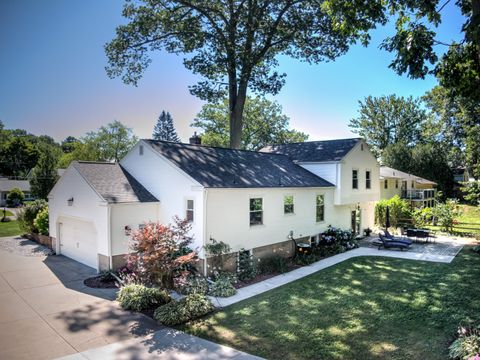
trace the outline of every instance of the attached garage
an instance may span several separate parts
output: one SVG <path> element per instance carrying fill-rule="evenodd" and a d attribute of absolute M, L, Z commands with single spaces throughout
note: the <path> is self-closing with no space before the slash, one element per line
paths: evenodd
<path fill-rule="evenodd" d="M 92 267 L 96 269 L 98 265 L 97 231 L 93 222 L 70 218 L 63 217 L 59 217 L 58 222 L 58 231 L 57 238 L 59 242 L 60 254 L 71 258 L 84 264 Z"/>
<path fill-rule="evenodd" d="M 108 163 L 73 161 L 53 188 L 49 195 L 50 234 L 54 241 L 56 253 L 66 256 L 98 270 L 104 270 L 119 266 L 128 250 L 126 244 L 129 238 L 127 229 L 134 229 L 145 221 L 157 219 L 159 201 L 152 195 L 134 178 L 117 163 Z"/>

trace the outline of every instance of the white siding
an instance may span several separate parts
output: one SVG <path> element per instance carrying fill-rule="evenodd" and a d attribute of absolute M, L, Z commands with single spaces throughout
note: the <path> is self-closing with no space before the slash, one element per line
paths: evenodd
<path fill-rule="evenodd" d="M 193 199 L 195 206 L 195 218 L 192 228 L 192 235 L 194 239 L 194 247 L 199 248 L 203 247 L 203 200 L 204 194 L 203 187 L 192 179 L 177 167 L 152 149 L 147 143 L 140 141 L 121 161 L 121 165 L 160 201 L 158 220 L 165 224 L 172 223 L 173 216 L 177 215 L 184 219 L 186 215 L 186 203 L 187 199 Z M 143 155 L 139 155 L 139 146 L 143 144 Z"/>
<path fill-rule="evenodd" d="M 49 208 L 50 224 L 49 226 L 50 236 L 57 238 L 58 221 L 60 217 L 64 217 L 93 223 L 97 234 L 97 239 L 98 253 L 108 256 L 109 252 L 108 239 L 109 239 L 108 226 L 108 205 L 90 186 L 72 165 L 65 172 L 52 190 L 49 196 Z M 72 206 L 68 206 L 67 200 L 71 198 L 75 199 Z M 57 252 L 58 250 L 58 241 L 57 243 Z"/>
<path fill-rule="evenodd" d="M 386 179 L 388 182 L 388 187 L 386 190 L 384 185 L 385 181 L 385 179 L 380 179 L 380 185 L 379 183 L 380 189 L 381 199 L 389 199 L 396 195 L 401 196 L 402 179 L 398 179 L 398 188 L 396 188 L 396 184 L 395 179 L 389 179 Z M 407 185 L 410 186 L 410 184 Z"/>
<path fill-rule="evenodd" d="M 337 181 L 337 173 L 336 169 L 337 163 L 299 163 L 299 165 L 318 176 L 328 181 L 334 185 L 336 185 Z"/>
<path fill-rule="evenodd" d="M 333 205 L 333 188 L 290 188 L 286 189 L 255 188 L 251 189 L 207 189 L 207 238 L 211 237 L 217 240 L 222 241 L 230 245 L 233 251 L 237 251 L 242 248 L 249 249 L 285 241 L 292 230 L 295 238 L 316 234 L 325 230 L 328 225 L 332 225 L 347 228 L 349 221 L 348 213 Z M 249 198 L 261 197 L 263 201 L 263 225 L 250 226 L 249 219 Z M 316 223 L 316 194 L 323 194 L 325 198 L 325 221 Z M 294 195 L 294 214 L 284 214 L 283 199 L 285 195 Z"/>
<path fill-rule="evenodd" d="M 362 141 L 357 144 L 342 160 L 340 164 L 340 172 L 341 184 L 337 184 L 337 190 L 335 200 L 335 204 L 340 205 L 377 201 L 380 199 L 379 176 L 379 165 L 375 158 L 369 150 L 367 145 Z M 352 189 L 352 172 L 354 169 L 358 170 L 358 189 Z M 366 170 L 370 171 L 371 185 L 370 189 L 366 189 Z M 361 144 L 363 144 L 363 152 L 361 149 Z"/>
<path fill-rule="evenodd" d="M 131 228 L 132 232 L 138 230 L 140 224 L 151 221 L 154 222 L 158 221 L 159 207 L 159 203 L 131 203 L 127 204 L 111 204 L 111 228 L 112 250 L 112 256 L 126 254 L 128 251 L 128 247 L 130 236 L 125 234 L 125 226 L 129 226 Z"/>

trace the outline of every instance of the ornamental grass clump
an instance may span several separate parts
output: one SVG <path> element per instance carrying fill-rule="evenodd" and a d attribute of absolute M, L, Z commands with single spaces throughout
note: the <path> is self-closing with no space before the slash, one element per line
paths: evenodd
<path fill-rule="evenodd" d="M 151 288 L 138 284 L 129 284 L 121 288 L 117 296 L 117 300 L 123 309 L 128 310 L 137 311 L 137 312 L 146 310 L 169 303 L 172 300 L 169 294 L 164 290 L 157 288 Z"/>
<path fill-rule="evenodd" d="M 449 355 L 451 359 L 460 360 L 467 360 L 474 359 L 480 355 L 480 328 L 464 327 L 460 327 L 458 331 L 458 338 L 450 345 L 449 350 Z"/>
<path fill-rule="evenodd" d="M 201 317 L 213 311 L 214 307 L 210 300 L 201 294 L 193 293 L 177 301 L 174 300 L 165 305 L 161 306 L 155 310 L 154 319 L 165 325 L 170 326 L 182 324 Z"/>

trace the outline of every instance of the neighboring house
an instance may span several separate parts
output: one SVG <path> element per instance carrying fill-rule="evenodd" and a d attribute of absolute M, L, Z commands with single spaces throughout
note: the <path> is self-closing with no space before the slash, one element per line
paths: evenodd
<path fill-rule="evenodd" d="M 360 235 L 365 228 L 372 228 L 374 224 L 374 212 L 375 202 L 380 199 L 379 180 L 379 165 L 376 159 L 370 151 L 368 146 L 363 139 L 359 138 L 318 141 L 279 145 L 265 147 L 261 151 L 287 155 L 294 162 L 313 173 L 325 179 L 335 185 L 334 201 L 335 221 L 332 225 L 346 229 L 350 229 Z"/>
<path fill-rule="evenodd" d="M 410 174 L 385 166 L 380 166 L 380 183 L 381 199 L 389 199 L 396 195 L 409 201 L 412 206 L 417 207 L 431 207 L 435 205 L 435 196 L 437 183 L 414 175 Z"/>
<path fill-rule="evenodd" d="M 24 201 L 30 201 L 34 199 L 30 192 L 30 185 L 28 180 L 11 180 L 7 178 L 0 178 L 0 206 L 7 206 L 7 198 L 8 194 L 11 190 L 15 188 L 19 188 L 24 194 Z"/>
<path fill-rule="evenodd" d="M 464 183 L 468 182 L 472 180 L 470 177 L 468 169 L 464 168 L 455 168 L 457 169 L 453 169 L 454 185 L 453 183 L 453 193 L 454 197 L 458 198 L 463 199 L 463 193 L 461 189 L 464 185 L 463 183 Z"/>
<path fill-rule="evenodd" d="M 203 245 L 211 239 L 226 242 L 235 253 L 244 248 L 258 258 L 277 252 L 291 254 L 292 238 L 310 237 L 322 232 L 330 225 L 343 228 L 351 228 L 358 232 L 373 225 L 374 202 L 380 199 L 379 180 L 379 165 L 362 139 L 348 139 L 344 140 L 305 143 L 303 151 L 298 144 L 294 144 L 300 156 L 295 156 L 284 148 L 274 147 L 257 152 L 148 140 L 141 140 L 118 164 L 104 163 L 73 162 L 49 194 L 50 216 L 50 233 L 55 239 L 57 253 L 62 253 L 97 269 L 115 268 L 122 264 L 123 255 L 127 253 L 130 231 L 139 229 L 144 221 L 157 221 L 171 224 L 175 215 L 189 219 L 192 225 L 193 247 L 198 250 L 200 259 L 204 259 Z M 207 263 L 202 260 L 204 272 Z"/>

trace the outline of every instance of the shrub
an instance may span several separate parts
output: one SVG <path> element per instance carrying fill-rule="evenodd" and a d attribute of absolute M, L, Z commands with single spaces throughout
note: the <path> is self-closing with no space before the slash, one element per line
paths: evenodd
<path fill-rule="evenodd" d="M 445 203 L 437 205 L 433 210 L 433 214 L 436 218 L 442 229 L 444 231 L 451 233 L 453 232 L 453 227 L 455 223 L 457 217 L 460 216 L 461 212 L 458 206 L 458 201 L 449 199 L 447 199 Z"/>
<path fill-rule="evenodd" d="M 229 297 L 235 295 L 237 291 L 233 285 L 234 281 L 236 280 L 235 276 L 231 276 L 230 274 L 226 273 L 222 273 L 217 276 L 215 280 L 210 286 L 209 295 L 217 297 Z"/>
<path fill-rule="evenodd" d="M 130 245 L 131 253 L 126 257 L 128 266 L 140 281 L 144 283 L 156 285 L 167 288 L 173 288 L 173 280 L 175 273 L 184 270 L 196 260 L 196 253 L 187 246 L 192 242 L 192 238 L 187 235 L 192 225 L 186 220 L 182 220 L 174 216 L 174 224 L 165 225 L 153 222 L 146 223 L 143 228 L 133 233 L 132 239 Z"/>
<path fill-rule="evenodd" d="M 36 200 L 26 205 L 24 209 L 20 210 L 17 214 L 17 219 L 19 222 L 21 228 L 26 232 L 38 232 L 38 230 L 34 224 L 34 220 L 40 211 L 47 207 L 47 202 L 44 200 Z"/>
<path fill-rule="evenodd" d="M 211 259 L 212 266 L 211 270 L 215 273 L 223 270 L 224 268 L 224 262 L 230 257 L 234 255 L 230 253 L 231 249 L 229 245 L 221 241 L 218 241 L 210 237 L 210 243 L 205 244 L 204 248 L 206 253 L 207 257 Z"/>
<path fill-rule="evenodd" d="M 471 328 L 461 327 L 458 331 L 458 338 L 450 345 L 449 350 L 449 355 L 451 359 L 467 360 L 475 357 L 475 356 L 480 354 L 480 330 L 477 328 Z"/>
<path fill-rule="evenodd" d="M 17 206 L 23 203 L 24 198 L 24 194 L 22 190 L 18 188 L 14 188 L 12 189 L 11 189 L 7 196 L 7 205 L 10 206 Z"/>
<path fill-rule="evenodd" d="M 325 257 L 330 256 L 350 250 L 359 247 L 355 239 L 355 235 L 352 231 L 348 230 L 344 230 L 330 226 L 328 226 L 327 230 L 320 235 L 319 243 L 315 249 L 315 254 L 318 256 Z"/>
<path fill-rule="evenodd" d="M 480 206 L 480 180 L 476 180 L 478 181 L 474 181 L 463 183 L 463 187 L 461 189 L 464 193 L 464 199 L 471 204 L 475 206 L 476 205 Z"/>
<path fill-rule="evenodd" d="M 390 199 L 385 199 L 378 202 L 375 207 L 375 223 L 380 226 L 385 226 L 386 220 L 386 211 L 387 207 L 389 208 L 390 222 L 391 227 L 397 227 L 401 224 L 403 220 L 411 218 L 411 211 L 408 203 L 406 200 L 402 200 L 398 195 L 396 195 Z"/>
<path fill-rule="evenodd" d="M 471 249 L 478 254 L 480 254 L 480 245 L 476 245 L 478 246 L 475 246 Z"/>
<path fill-rule="evenodd" d="M 434 218 L 434 213 L 432 208 L 428 207 L 425 208 L 413 210 L 412 215 L 413 225 L 414 223 L 415 227 L 421 228 L 426 226 L 427 225 L 431 224 Z"/>
<path fill-rule="evenodd" d="M 188 295 L 193 293 L 197 293 L 205 295 L 208 291 L 209 286 L 207 280 L 202 276 L 188 273 L 184 275 L 174 278 L 174 287 L 177 292 L 184 295 Z"/>
<path fill-rule="evenodd" d="M 111 271 L 107 270 L 104 270 L 100 272 L 99 275 L 101 282 L 109 282 L 114 281 L 116 280 L 114 276 L 112 275 Z"/>
<path fill-rule="evenodd" d="M 138 284 L 130 284 L 122 287 L 119 291 L 117 298 L 122 308 L 126 310 L 141 311 L 149 309 L 155 306 L 159 306 L 168 303 L 172 300 L 169 294 L 165 291 L 158 288 L 151 288 Z"/>
<path fill-rule="evenodd" d="M 260 259 L 258 266 L 259 272 L 263 274 L 284 273 L 288 271 L 288 261 L 286 258 L 279 255 L 274 255 Z"/>
<path fill-rule="evenodd" d="M 239 281 L 248 281 L 254 279 L 257 274 L 257 270 L 254 265 L 252 256 L 248 250 L 242 249 L 238 252 L 237 274 Z"/>
<path fill-rule="evenodd" d="M 203 295 L 196 293 L 187 296 L 178 301 L 172 301 L 156 309 L 153 317 L 159 322 L 165 325 L 170 326 L 181 324 L 196 319 L 205 315 L 214 310 L 214 307 L 210 300 Z"/>
<path fill-rule="evenodd" d="M 43 235 L 49 235 L 49 213 L 48 206 L 46 206 L 46 207 L 39 211 L 34 221 L 34 225 L 38 232 L 39 233 Z"/>

